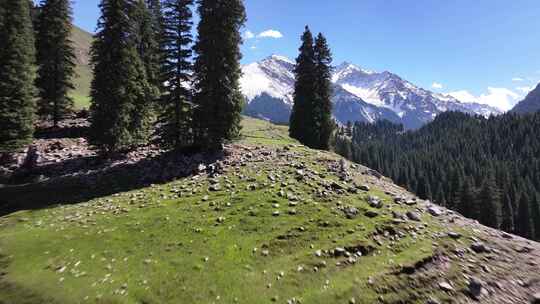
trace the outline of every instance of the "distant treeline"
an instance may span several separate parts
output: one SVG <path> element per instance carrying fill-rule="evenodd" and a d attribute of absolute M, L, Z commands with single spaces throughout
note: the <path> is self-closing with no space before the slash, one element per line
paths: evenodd
<path fill-rule="evenodd" d="M 449 112 L 440 115 L 431 123 L 416 131 L 404 132 L 402 126 L 383 121 L 372 124 L 357 123 L 340 128 L 333 140 L 334 149 L 340 154 L 354 161 L 370 167 L 393 179 L 397 184 L 408 189 L 424 199 L 429 199 L 459 212 L 465 216 L 475 219 L 486 225 L 540 241 L 540 113 L 524 115 L 507 114 L 487 119 L 480 116 L 471 116 L 463 113 Z"/>

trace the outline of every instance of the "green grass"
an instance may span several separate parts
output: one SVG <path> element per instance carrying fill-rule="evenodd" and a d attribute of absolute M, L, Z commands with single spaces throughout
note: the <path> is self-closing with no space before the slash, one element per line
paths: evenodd
<path fill-rule="evenodd" d="M 73 80 L 75 88 L 71 93 L 72 98 L 74 98 L 75 105 L 75 109 L 79 110 L 81 109 L 88 108 L 90 104 L 90 86 L 92 75 L 91 67 L 89 65 L 89 53 L 92 39 L 92 35 L 77 27 L 74 27 L 71 38 L 74 44 L 76 52 L 77 62 L 75 71 L 76 75 Z"/>
<path fill-rule="evenodd" d="M 379 289 L 387 285 L 398 284 L 403 280 L 389 274 L 401 265 L 412 264 L 434 253 L 431 237 L 414 239 L 409 236 L 398 241 L 392 248 L 376 245 L 370 237 L 376 229 L 388 226 L 405 231 L 409 224 L 393 225 L 387 212 L 373 219 L 362 216 L 349 220 L 336 207 L 340 204 L 355 206 L 363 212 L 371 208 L 366 203 L 367 193 L 338 195 L 323 200 L 313 195 L 313 185 L 295 181 L 295 171 L 285 159 L 274 163 L 254 163 L 231 171 L 219 179 L 224 191 L 208 192 L 208 180 L 189 178 L 71 205 L 35 211 L 22 211 L 0 219 L 0 274 L 0 303 L 273 303 L 285 303 L 292 298 L 301 299 L 303 303 L 347 303 L 352 296 L 359 303 L 375 303 Z M 258 120 L 245 118 L 243 145 L 279 147 L 296 143 L 287 136 L 287 129 Z M 336 266 L 342 259 L 314 256 L 315 251 L 363 244 L 377 247 L 373 255 L 362 257 L 356 265 Z M 324 161 L 339 159 L 335 155 L 295 146 L 294 150 L 307 167 L 324 173 Z M 278 195 L 281 189 L 295 193 L 301 200 L 296 207 L 289 207 L 289 200 Z M 430 234 L 441 229 L 426 216 Z M 268 179 L 268 174 L 281 175 L 283 179 L 273 184 Z M 369 193 L 391 201 L 384 193 L 375 190 Z M 328 265 L 314 272 L 314 266 L 324 260 Z M 323 179 L 328 181 L 337 180 L 336 176 L 328 173 Z M 370 277 L 379 282 L 377 287 L 367 284 Z M 258 184 L 257 190 L 245 190 L 252 183 Z M 296 215 L 287 214 L 291 208 L 298 210 Z M 405 291 L 389 293 L 390 298 Z M 227 189 L 227 180 L 236 186 Z M 274 210 L 280 210 L 280 216 L 273 216 Z"/>

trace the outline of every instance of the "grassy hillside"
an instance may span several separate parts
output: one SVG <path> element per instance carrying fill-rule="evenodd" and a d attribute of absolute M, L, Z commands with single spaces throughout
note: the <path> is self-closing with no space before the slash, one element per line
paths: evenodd
<path fill-rule="evenodd" d="M 95 199 L 74 205 L 62 205 L 34 211 L 22 211 L 0 218 L 0 303 L 325 303 L 425 303 L 430 299 L 437 299 L 438 303 L 466 303 L 467 278 L 461 261 L 466 260 L 469 275 L 482 268 L 484 256 L 467 251 L 474 237 L 488 241 L 487 236 L 449 214 L 438 217 L 431 216 L 422 202 L 407 204 L 395 203 L 393 196 L 407 194 L 387 181 L 368 174 L 365 167 L 351 165 L 332 153 L 311 150 L 299 145 L 287 136 L 287 128 L 247 118 L 244 122 L 244 139 L 229 147 L 227 155 L 215 165 L 223 169 L 212 177 L 204 173 L 177 180 Z M 410 221 L 400 215 L 412 210 L 420 218 Z M 509 269 L 490 265 L 490 275 L 499 274 Z M 452 290 L 439 288 L 442 281 L 451 283 Z M 373 196 L 380 198 L 382 205 L 368 203 Z M 58 203 L 65 203 L 60 193 L 54 192 Z M 360 190 L 356 185 L 369 185 L 370 191 Z M 517 274 L 521 269 L 517 263 L 512 271 Z M 453 238 L 446 235 L 450 231 L 456 233 Z M 344 173 L 352 179 L 343 181 Z"/>
<path fill-rule="evenodd" d="M 89 63 L 89 53 L 92 40 L 92 35 L 89 33 L 75 26 L 74 26 L 71 40 L 74 42 L 76 51 L 77 61 L 76 73 L 77 75 L 74 81 L 76 89 L 71 94 L 75 101 L 75 105 L 77 109 L 85 108 L 89 106 L 89 101 L 90 85 L 92 77 L 92 72 Z"/>

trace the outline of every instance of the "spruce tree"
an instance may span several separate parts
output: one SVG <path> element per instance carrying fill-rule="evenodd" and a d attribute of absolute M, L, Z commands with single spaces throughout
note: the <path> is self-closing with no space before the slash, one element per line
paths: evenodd
<path fill-rule="evenodd" d="M 165 0 L 164 5 L 164 30 L 165 59 L 163 67 L 162 81 L 165 85 L 164 92 L 161 103 L 158 133 L 160 138 L 161 145 L 166 148 L 180 148 L 188 146 L 193 143 L 192 131 L 192 122 L 191 118 L 192 114 L 192 96 L 191 91 L 188 86 L 191 80 L 190 75 L 192 68 L 190 60 L 192 53 L 190 46 L 192 42 L 191 28 L 192 26 L 192 13 L 190 7 L 193 3 L 193 0 Z"/>
<path fill-rule="evenodd" d="M 536 194 L 531 202 L 531 214 L 532 218 L 531 218 L 533 226 L 534 234 L 534 239 L 536 240 L 540 240 L 540 195 Z"/>
<path fill-rule="evenodd" d="M 73 110 L 73 100 L 68 94 L 70 90 L 74 89 L 73 80 L 72 80 L 75 73 L 76 59 L 75 51 L 73 43 L 70 39 L 72 28 L 72 14 L 69 0 L 42 0 L 37 23 L 37 52 L 38 76 L 36 80 L 36 85 L 39 91 L 38 112 L 42 117 L 51 118 L 56 127 L 60 120 Z"/>
<path fill-rule="evenodd" d="M 161 75 L 162 53 L 159 42 L 162 37 L 156 35 L 154 13 L 146 6 L 146 2 L 143 0 L 137 0 L 135 4 L 132 7 L 132 11 L 129 18 L 132 19 L 135 30 L 136 47 L 140 57 L 145 67 L 146 76 L 149 84 L 153 86 L 152 96 L 157 100 L 159 93 L 158 91 L 161 86 Z"/>
<path fill-rule="evenodd" d="M 157 53 L 159 64 L 161 68 L 159 73 L 161 81 L 163 79 L 163 69 L 165 65 L 166 57 L 166 53 L 165 52 L 167 47 L 166 44 L 165 22 L 162 4 L 162 0 L 147 0 L 147 6 L 150 13 L 151 14 L 153 35 L 158 47 L 159 52 Z M 164 83 L 160 81 L 158 85 L 160 92 L 162 92 Z"/>
<path fill-rule="evenodd" d="M 314 51 L 316 68 L 315 66 L 317 97 L 314 109 L 314 116 L 316 120 L 313 131 L 312 129 L 313 134 L 317 136 L 316 140 L 317 140 L 315 148 L 326 150 L 329 149 L 330 138 L 334 130 L 335 124 L 332 115 L 332 103 L 331 99 L 332 95 L 332 84 L 331 80 L 332 74 L 332 55 L 326 39 L 320 32 L 315 41 Z"/>
<path fill-rule="evenodd" d="M 458 207 L 458 211 L 464 216 L 470 218 L 477 219 L 476 215 L 474 211 L 475 207 L 476 199 L 474 188 L 472 180 L 468 179 L 462 185 L 459 201 L 460 205 Z"/>
<path fill-rule="evenodd" d="M 134 11 L 129 0 L 102 0 L 100 7 L 102 15 L 98 23 L 98 30 L 91 49 L 91 59 L 94 71 L 91 92 L 92 101 L 91 108 L 91 122 L 90 141 L 104 152 L 116 152 L 131 148 L 146 141 L 149 134 L 149 127 L 151 126 L 149 101 L 152 95 L 152 86 L 148 83 L 144 65 L 139 55 L 137 47 L 137 33 L 129 14 Z"/>
<path fill-rule="evenodd" d="M 2 45 L 0 49 L 0 153 L 7 153 L 19 150 L 31 142 L 34 130 L 35 110 L 36 110 L 34 81 L 35 77 L 33 64 L 35 63 L 35 50 L 33 28 L 30 13 L 30 3 L 25 0 L 1 0 L 0 5 L 0 40 Z"/>
<path fill-rule="evenodd" d="M 487 226 L 499 229 L 501 222 L 501 208 L 500 199 L 497 188 L 495 184 L 495 181 L 492 177 L 487 179 L 484 183 L 478 196 L 479 210 L 479 222 Z"/>
<path fill-rule="evenodd" d="M 509 195 L 506 195 L 503 202 L 502 209 L 502 218 L 501 229 L 507 232 L 513 232 L 515 228 L 514 225 L 514 217 L 515 219 L 513 204 L 511 199 Z"/>
<path fill-rule="evenodd" d="M 196 93 L 194 99 L 195 106 L 194 119 L 196 145 L 203 148 L 213 150 L 221 149 L 223 141 L 232 140 L 240 134 L 241 113 L 244 102 L 244 97 L 240 89 L 239 80 L 241 76 L 240 60 L 242 55 L 239 48 L 242 41 L 240 30 L 246 20 L 245 8 L 242 0 L 198 0 L 198 13 L 200 20 L 198 27 L 198 39 L 194 47 L 196 58 L 194 66 L 195 81 L 194 86 Z"/>
<path fill-rule="evenodd" d="M 299 49 L 300 53 L 296 60 L 296 64 L 294 72 L 295 76 L 294 103 L 291 114 L 289 130 L 290 136 L 298 140 L 302 143 L 308 146 L 314 146 L 316 141 L 314 140 L 313 131 L 314 122 L 313 111 L 314 103 L 317 97 L 316 84 L 317 80 L 316 73 L 316 67 L 313 35 L 307 25 L 301 38 L 302 43 Z"/>
<path fill-rule="evenodd" d="M 532 237 L 531 214 L 529 206 L 529 196 L 525 193 L 521 195 L 518 207 L 516 226 L 516 232 L 521 236 L 528 238 Z"/>

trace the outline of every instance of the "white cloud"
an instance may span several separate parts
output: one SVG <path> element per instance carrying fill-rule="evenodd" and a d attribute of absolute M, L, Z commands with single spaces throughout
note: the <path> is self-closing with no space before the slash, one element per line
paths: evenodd
<path fill-rule="evenodd" d="M 437 89 L 443 89 L 444 86 L 440 83 L 436 82 L 435 81 L 432 85 L 432 88 Z"/>
<path fill-rule="evenodd" d="M 514 77 L 516 78 L 512 78 L 512 81 L 516 82 L 520 82 L 524 81 L 524 79 L 519 77 Z"/>
<path fill-rule="evenodd" d="M 283 37 L 283 34 L 277 30 L 269 29 L 258 34 L 257 37 L 260 38 L 271 38 L 278 39 Z"/>
<path fill-rule="evenodd" d="M 244 33 L 244 38 L 247 40 L 255 38 L 255 34 L 249 30 L 246 30 Z"/>
<path fill-rule="evenodd" d="M 251 46 L 250 47 L 251 50 L 256 50 L 257 48 L 257 46 L 253 45 Z"/>
<path fill-rule="evenodd" d="M 481 95 L 480 96 L 476 96 L 465 90 L 447 93 L 454 97 L 463 102 L 469 103 L 472 102 L 489 105 L 497 108 L 501 110 L 506 111 L 510 110 L 513 106 L 523 98 L 523 95 L 506 88 L 499 88 L 489 87 L 488 92 Z"/>

